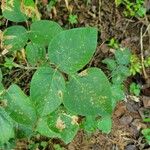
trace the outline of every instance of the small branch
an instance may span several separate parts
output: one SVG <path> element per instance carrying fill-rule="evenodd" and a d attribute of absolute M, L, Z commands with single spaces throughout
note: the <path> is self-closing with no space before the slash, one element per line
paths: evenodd
<path fill-rule="evenodd" d="M 14 67 L 26 70 L 34 70 L 38 69 L 38 67 L 34 67 L 24 66 L 14 63 Z"/>
<path fill-rule="evenodd" d="M 148 76 L 146 72 L 144 62 L 144 58 L 143 45 L 143 24 L 140 31 L 140 42 L 141 56 L 141 63 L 144 76 L 144 77 L 147 81 L 148 77 Z"/>

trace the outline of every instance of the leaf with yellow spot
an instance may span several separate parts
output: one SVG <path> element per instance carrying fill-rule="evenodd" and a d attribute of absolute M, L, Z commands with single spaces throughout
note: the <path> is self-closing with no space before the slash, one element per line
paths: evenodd
<path fill-rule="evenodd" d="M 25 45 L 28 39 L 28 37 L 26 29 L 22 26 L 17 25 L 15 26 L 9 27 L 5 30 L 4 31 L 2 41 L 2 45 L 3 49 L 6 49 L 10 51 L 15 51 L 23 49 L 23 48 Z"/>
<path fill-rule="evenodd" d="M 58 110 L 49 115 L 48 124 L 50 129 L 56 133 L 57 133 L 61 136 L 59 138 L 61 139 L 67 144 L 72 141 L 75 136 L 76 135 L 79 128 L 79 126 L 77 122 L 78 121 L 77 119 L 78 117 L 69 113 L 69 112 L 64 110 L 58 109 Z"/>
<path fill-rule="evenodd" d="M 78 121 L 78 117 L 76 116 L 71 114 L 65 110 L 64 109 L 66 108 L 60 107 L 59 108 L 59 109 L 47 116 L 40 118 L 38 122 L 37 121 L 37 126 L 36 131 L 43 135 L 48 137 L 51 138 L 59 138 L 61 139 L 67 144 L 72 141 L 75 136 L 76 135 L 79 128 Z"/>
<path fill-rule="evenodd" d="M 14 131 L 13 127 L 14 129 L 13 125 L 13 121 L 12 120 L 5 111 L 5 110 L 0 107 L 0 146 L 7 143 L 10 138 L 14 138 Z"/>
<path fill-rule="evenodd" d="M 32 0 L 22 0 L 21 4 L 21 8 L 20 8 L 22 13 L 23 13 L 30 18 L 38 20 L 40 20 L 41 15 L 40 14 L 37 7 L 35 2 Z"/>
<path fill-rule="evenodd" d="M 45 61 L 46 54 L 46 50 L 45 47 L 37 44 L 32 43 L 28 43 L 25 50 L 26 52 L 26 54 L 28 62 L 29 63 L 33 66 L 38 65 L 36 64 L 40 64 Z"/>
<path fill-rule="evenodd" d="M 72 74 L 75 73 L 81 69 L 89 62 L 93 55 L 96 49 L 97 43 L 97 30 L 96 28 L 86 27 L 84 28 L 79 28 L 67 30 L 62 32 L 55 37 L 54 38 L 50 43 L 48 49 L 49 58 L 51 62 L 57 65 L 60 70 L 68 74 Z"/>
<path fill-rule="evenodd" d="M 18 123 L 31 127 L 33 125 L 34 125 L 37 118 L 36 119 L 36 114 L 35 109 L 31 101 L 30 100 L 17 85 L 13 84 L 8 88 L 8 89 L 4 96 L 4 99 L 6 99 L 7 103 L 6 111 L 9 113 L 10 117 Z"/>
<path fill-rule="evenodd" d="M 21 11 L 21 0 L 2 0 L 1 8 L 2 10 L 3 16 L 7 19 L 14 22 L 22 22 L 27 20 L 27 16 Z"/>
<path fill-rule="evenodd" d="M 59 24 L 58 24 L 55 22 L 47 20 L 39 20 L 41 21 L 37 21 L 31 24 L 29 36 L 30 39 L 33 43 L 45 46 L 49 46 L 48 45 L 54 37 L 62 31 L 62 29 Z"/>
<path fill-rule="evenodd" d="M 34 103 L 35 104 L 38 115 L 41 116 L 47 115 L 51 113 L 57 109 L 59 107 L 63 100 L 63 96 L 65 91 L 65 81 L 62 75 L 58 71 L 53 69 L 49 67 L 42 67 L 38 69 L 33 76 L 31 83 L 30 90 L 30 95 L 31 99 Z"/>
<path fill-rule="evenodd" d="M 100 69 L 96 68 L 90 68 L 86 70 L 86 74 L 85 76 L 81 76 L 81 72 L 79 75 L 72 75 L 72 77 L 70 77 L 70 81 L 68 82 L 64 98 L 64 101 L 63 101 L 66 108 L 67 108 L 71 111 L 80 115 L 87 116 L 102 115 L 100 116 L 110 115 L 112 112 L 112 99 L 111 86 L 107 78 L 103 72 Z"/>

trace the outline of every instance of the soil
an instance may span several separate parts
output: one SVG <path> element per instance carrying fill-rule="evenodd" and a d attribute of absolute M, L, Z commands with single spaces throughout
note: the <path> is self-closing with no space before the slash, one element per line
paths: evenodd
<path fill-rule="evenodd" d="M 123 11 L 124 8 L 122 6 L 117 8 L 113 0 L 93 0 L 87 5 L 85 1 L 75 0 L 59 0 L 53 8 L 49 12 L 46 9 L 47 0 L 42 0 L 39 3 L 39 8 L 43 19 L 51 19 L 56 21 L 65 28 L 82 27 L 88 26 L 97 27 L 99 31 L 99 34 L 97 50 L 89 64 L 86 66 L 93 66 L 98 67 L 106 71 L 106 67 L 100 62 L 107 57 L 111 57 L 112 53 L 112 49 L 107 46 L 107 41 L 112 38 L 117 39 L 122 45 L 131 49 L 133 53 L 135 53 L 140 56 L 141 55 L 140 34 L 145 32 L 145 35 L 142 39 L 144 52 L 144 56 L 150 55 L 150 34 L 145 30 L 148 30 L 149 21 L 150 17 L 148 13 L 145 18 L 128 18 L 124 16 Z M 120 102 L 116 107 L 113 116 L 113 128 L 111 133 L 107 135 L 102 133 L 98 131 L 92 135 L 88 135 L 82 131 L 79 131 L 75 138 L 70 144 L 66 145 L 62 142 L 56 139 L 54 140 L 50 140 L 49 144 L 46 149 L 53 150 L 53 144 L 59 144 L 67 150 L 150 150 L 150 146 L 147 145 L 145 140 L 141 134 L 141 129 L 148 127 L 150 127 L 150 124 L 142 122 L 144 112 L 148 111 L 150 116 L 150 106 L 145 101 L 145 97 L 150 100 L 150 85 L 148 82 L 150 78 L 150 69 L 147 69 L 146 71 L 148 78 L 147 78 L 142 74 L 132 77 L 127 81 L 127 91 L 128 89 L 128 84 L 133 81 L 138 83 L 142 85 L 147 85 L 142 91 L 140 96 L 137 103 L 133 96 L 127 96 L 125 101 Z M 34 71 L 23 71 L 20 69 L 15 69 L 10 72 L 6 72 L 4 78 L 4 82 L 6 87 L 15 82 L 28 94 L 29 90 L 29 84 Z M 71 25 L 68 20 L 69 13 L 76 14 L 78 17 L 78 23 L 74 25 Z M 19 141 L 16 150 L 23 149 L 27 149 L 27 141 Z M 49 139 L 44 139 L 45 141 L 49 141 Z M 150 1 L 146 1 L 147 4 Z M 64 3 L 68 1 L 68 4 Z"/>

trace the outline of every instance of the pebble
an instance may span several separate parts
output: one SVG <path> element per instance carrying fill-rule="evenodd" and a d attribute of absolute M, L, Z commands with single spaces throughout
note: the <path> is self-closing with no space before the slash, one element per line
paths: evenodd
<path fill-rule="evenodd" d="M 150 108 L 150 97 L 146 96 L 143 96 L 142 98 L 143 104 L 145 108 Z"/>
<path fill-rule="evenodd" d="M 125 149 L 126 150 L 138 150 L 136 146 L 134 145 L 127 145 Z"/>
<path fill-rule="evenodd" d="M 134 119 L 130 116 L 123 115 L 120 119 L 119 119 L 121 124 L 124 125 L 129 125 L 133 120 Z"/>

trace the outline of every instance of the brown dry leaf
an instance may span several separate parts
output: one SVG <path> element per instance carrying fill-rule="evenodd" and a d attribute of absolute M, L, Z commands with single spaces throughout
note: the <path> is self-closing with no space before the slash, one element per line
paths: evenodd
<path fill-rule="evenodd" d="M 74 125 L 78 125 L 78 120 L 79 120 L 78 116 L 74 116 L 70 117 L 72 118 L 71 124 Z"/>
<path fill-rule="evenodd" d="M 80 72 L 78 75 L 82 77 L 85 76 L 87 76 L 88 72 L 87 74 L 87 70 L 83 70 L 85 71 Z"/>
<path fill-rule="evenodd" d="M 63 120 L 62 121 L 60 117 L 59 116 L 56 122 L 56 128 L 60 129 L 61 130 L 65 129 L 66 127 L 66 126 Z"/>

